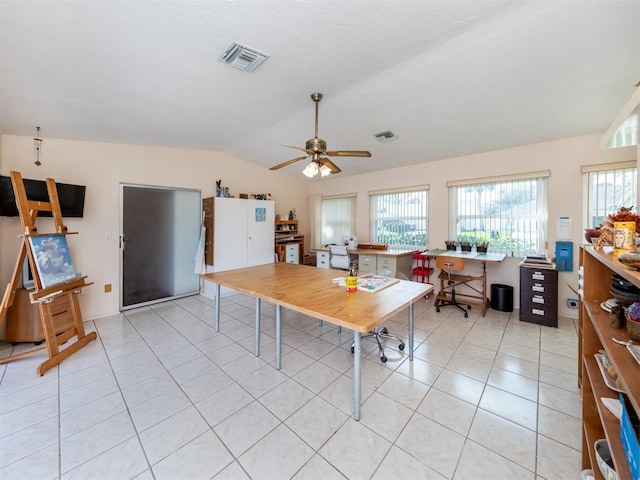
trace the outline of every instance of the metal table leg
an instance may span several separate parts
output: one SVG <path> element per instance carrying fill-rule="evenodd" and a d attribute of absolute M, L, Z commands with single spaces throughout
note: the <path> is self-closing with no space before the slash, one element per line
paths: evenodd
<path fill-rule="evenodd" d="M 214 328 L 216 332 L 219 332 L 220 309 L 221 290 L 220 285 L 221 284 L 215 284 L 215 296 L 216 300 L 215 315 L 215 321 Z"/>
<path fill-rule="evenodd" d="M 276 369 L 280 370 L 281 366 L 281 306 L 276 304 Z"/>
<path fill-rule="evenodd" d="M 408 312 L 409 317 L 408 324 L 408 332 L 409 360 L 413 362 L 414 338 L 414 304 L 410 302 Z"/>
<path fill-rule="evenodd" d="M 354 417 L 356 421 L 360 421 L 361 386 L 361 336 L 360 332 L 354 331 Z"/>
<path fill-rule="evenodd" d="M 261 300 L 256 296 L 255 319 L 255 356 L 259 358 L 260 352 L 260 324 L 261 304 Z"/>

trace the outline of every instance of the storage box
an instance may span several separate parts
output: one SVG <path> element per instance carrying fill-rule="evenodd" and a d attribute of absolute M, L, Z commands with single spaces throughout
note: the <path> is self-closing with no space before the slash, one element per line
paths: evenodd
<path fill-rule="evenodd" d="M 632 479 L 636 480 L 640 480 L 640 446 L 639 441 L 640 429 L 638 417 L 634 413 L 633 409 L 627 404 L 626 397 L 620 393 L 620 400 L 622 409 L 620 425 L 621 441 L 624 449 Z"/>

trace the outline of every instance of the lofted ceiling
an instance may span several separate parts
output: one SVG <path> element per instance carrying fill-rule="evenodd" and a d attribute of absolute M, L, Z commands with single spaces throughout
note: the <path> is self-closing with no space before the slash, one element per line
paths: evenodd
<path fill-rule="evenodd" d="M 314 135 L 314 105 L 309 96 L 316 91 L 325 94 L 319 108 L 319 136 L 327 141 L 329 150 L 370 150 L 372 158 L 333 158 L 344 176 L 597 132 L 604 132 L 633 92 L 640 75 L 640 2 L 636 0 L 367 0 L 128 0 L 0 0 L 0 132 L 32 136 L 39 125 L 44 137 L 215 150 L 268 167 L 301 155 L 283 144 L 301 146 Z M 218 61 L 234 40 L 264 52 L 270 57 L 251 74 Z M 279 170 L 301 179 L 306 162 L 302 161 Z M 382 144 L 373 134 L 390 129 L 399 138 Z"/>

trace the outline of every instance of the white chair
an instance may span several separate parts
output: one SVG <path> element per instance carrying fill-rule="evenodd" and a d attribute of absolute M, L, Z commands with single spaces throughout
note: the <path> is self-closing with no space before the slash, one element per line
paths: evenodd
<path fill-rule="evenodd" d="M 330 252 L 330 266 L 335 269 L 348 270 L 350 267 L 351 263 L 354 263 L 348 251 L 346 246 L 332 245 L 329 246 Z"/>

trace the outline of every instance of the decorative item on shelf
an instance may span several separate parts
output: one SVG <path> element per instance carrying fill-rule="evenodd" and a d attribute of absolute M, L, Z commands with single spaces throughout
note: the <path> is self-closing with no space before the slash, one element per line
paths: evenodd
<path fill-rule="evenodd" d="M 601 224 L 601 233 L 596 243 L 596 247 L 609 246 L 615 246 L 614 231 L 616 222 L 635 222 L 635 233 L 632 237 L 632 241 L 635 240 L 636 234 L 640 232 L 640 217 L 632 212 L 633 206 L 631 207 L 622 207 L 614 214 L 609 214 L 607 220 Z"/>
<path fill-rule="evenodd" d="M 458 242 L 456 241 L 445 241 L 446 249 L 449 250 L 455 251 L 457 248 Z"/>
<path fill-rule="evenodd" d="M 628 307 L 626 314 L 626 324 L 627 332 L 632 340 L 640 341 L 640 302 L 635 302 Z"/>
<path fill-rule="evenodd" d="M 479 253 L 486 253 L 488 250 L 489 242 L 478 242 L 474 245 L 476 246 L 476 251 Z"/>
<path fill-rule="evenodd" d="M 623 253 L 632 251 L 634 248 L 634 242 L 636 227 L 636 223 L 632 220 L 627 222 L 614 222 L 614 255 L 618 256 Z"/>
<path fill-rule="evenodd" d="M 223 195 L 223 189 L 221 185 L 221 179 L 220 179 L 216 181 L 216 197 L 222 197 Z"/>
<path fill-rule="evenodd" d="M 292 208 L 289 213 L 289 220 L 292 220 L 290 221 L 296 220 L 296 209 L 294 208 Z"/>
<path fill-rule="evenodd" d="M 636 270 L 640 270 L 640 251 L 630 251 L 628 252 L 624 252 L 618 255 L 618 261 L 624 265 L 632 268 Z"/>
<path fill-rule="evenodd" d="M 230 198 L 230 194 L 229 187 L 223 187 L 223 196 L 226 198 Z"/>
<path fill-rule="evenodd" d="M 585 229 L 585 239 L 588 244 L 596 244 L 602 232 L 600 228 L 599 227 L 597 228 L 593 228 Z"/>

